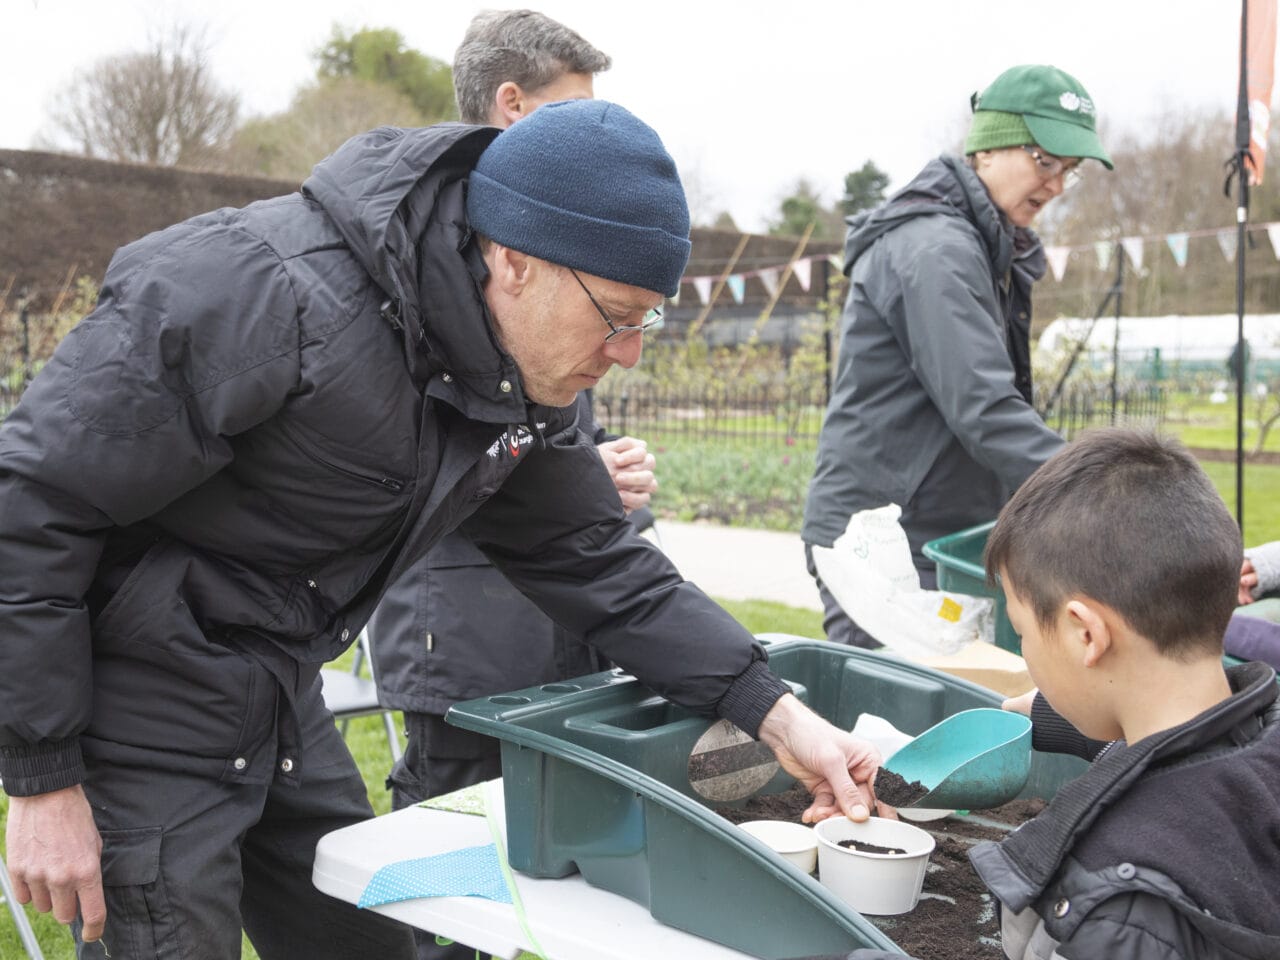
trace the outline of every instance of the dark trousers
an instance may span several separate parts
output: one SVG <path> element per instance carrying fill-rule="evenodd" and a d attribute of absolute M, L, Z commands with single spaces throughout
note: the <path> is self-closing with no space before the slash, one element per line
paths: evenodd
<path fill-rule="evenodd" d="M 811 545 L 805 544 L 806 563 L 808 571 L 815 581 L 824 609 L 823 627 L 828 641 L 871 650 L 882 648 L 883 644 L 853 621 L 826 587 L 819 576 L 812 558 Z M 918 569 L 922 589 L 936 589 L 937 583 L 936 569 Z"/>
<path fill-rule="evenodd" d="M 427 799 L 501 776 L 500 745 L 498 740 L 447 724 L 441 715 L 405 712 L 404 716 L 407 742 L 403 756 L 396 764 L 387 782 L 392 791 L 392 807 L 398 810 Z M 418 960 L 474 960 L 478 952 L 460 944 L 438 944 L 432 933 L 414 930 Z"/>
<path fill-rule="evenodd" d="M 409 927 L 319 892 L 311 881 L 316 844 L 324 834 L 373 816 L 361 776 L 320 696 L 318 683 L 299 707 L 302 744 L 299 763 L 300 786 L 229 784 L 184 771 L 183 755 L 138 750 L 134 760 L 105 762 L 87 758 L 88 777 L 84 785 L 103 841 L 102 864 L 108 919 L 101 942 L 80 943 L 80 922 L 73 924 L 79 958 L 122 960 L 239 960 L 242 925 L 262 960 L 350 960 L 363 957 L 408 960 L 413 954 Z"/>

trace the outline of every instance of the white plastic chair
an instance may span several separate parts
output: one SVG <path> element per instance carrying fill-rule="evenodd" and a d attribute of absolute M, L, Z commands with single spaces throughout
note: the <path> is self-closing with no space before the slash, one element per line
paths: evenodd
<path fill-rule="evenodd" d="M 332 668 L 321 669 L 324 703 L 333 714 L 341 732 L 345 737 L 349 721 L 354 718 L 382 714 L 388 744 L 393 761 L 400 760 L 402 751 L 393 713 L 379 704 L 375 679 L 362 676 L 362 668 L 365 661 L 369 661 L 371 674 L 373 661 L 367 629 L 362 630 L 357 643 L 350 672 Z"/>

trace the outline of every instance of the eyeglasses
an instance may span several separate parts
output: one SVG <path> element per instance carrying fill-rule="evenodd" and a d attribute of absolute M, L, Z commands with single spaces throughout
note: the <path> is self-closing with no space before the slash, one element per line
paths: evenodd
<path fill-rule="evenodd" d="M 1034 146 L 1028 145 L 1022 145 L 1022 149 L 1028 153 L 1035 161 L 1039 176 L 1044 180 L 1049 180 L 1062 175 L 1064 188 L 1073 186 L 1082 180 L 1082 174 L 1079 168 L 1080 160 L 1069 161 L 1045 152 Z"/>
<path fill-rule="evenodd" d="M 605 338 L 606 343 L 641 333 L 660 323 L 662 319 L 662 312 L 655 308 L 647 311 L 641 323 L 632 325 L 616 325 L 603 308 L 599 304 L 573 268 L 567 268 L 586 294 L 593 306 L 610 329 L 610 333 Z"/>

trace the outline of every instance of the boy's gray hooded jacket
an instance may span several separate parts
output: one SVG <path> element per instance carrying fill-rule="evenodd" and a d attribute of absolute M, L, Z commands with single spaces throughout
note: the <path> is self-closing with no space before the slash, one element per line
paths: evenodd
<path fill-rule="evenodd" d="M 919 565 L 932 566 L 920 553 L 924 542 L 993 519 L 1012 491 L 1063 442 L 1032 409 L 1029 338 L 1031 284 L 1045 272 L 1044 253 L 1033 231 L 1010 226 L 975 172 L 961 158 L 944 156 L 929 163 L 909 185 L 876 210 L 851 218 L 844 261 L 851 286 L 844 314 L 836 380 L 820 440 L 817 467 L 809 491 L 802 534 L 806 543 L 828 547 L 842 534 L 852 513 L 894 502 L 902 507 L 902 524 Z"/>
<path fill-rule="evenodd" d="M 485 267 L 465 221 L 465 179 L 496 130 L 447 124 L 418 130 L 383 128 L 355 138 L 317 167 L 301 193 L 196 217 L 120 249 L 108 270 L 97 308 L 68 335 L 0 432 L 0 776 L 11 795 L 46 793 L 83 780 L 85 752 L 104 759 L 155 749 L 181 754 L 194 772 L 232 782 L 283 779 L 268 743 L 287 749 L 297 730 L 293 703 L 315 683 L 319 667 L 352 643 L 387 583 L 460 522 L 508 577 L 552 615 L 659 692 L 700 712 L 724 715 L 752 733 L 785 686 L 768 671 L 761 646 L 630 529 L 602 461 L 565 411 L 529 404 L 513 361 L 497 344 L 482 295 Z M 264 665 L 277 680 L 265 690 L 248 661 Z"/>

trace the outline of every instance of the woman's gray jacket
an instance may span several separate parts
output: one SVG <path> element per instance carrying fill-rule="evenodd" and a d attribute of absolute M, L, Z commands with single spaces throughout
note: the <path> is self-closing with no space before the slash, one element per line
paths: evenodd
<path fill-rule="evenodd" d="M 808 496 L 802 533 L 806 543 L 830 547 L 854 512 L 895 502 L 903 509 L 901 522 L 918 564 L 932 567 L 920 554 L 924 542 L 993 519 L 1012 491 L 1063 443 L 1032 408 L 1029 335 L 1032 283 L 1045 272 L 1041 243 L 1029 229 L 1013 228 L 992 201 L 980 178 L 960 158 L 944 156 L 929 163 L 909 185 L 871 213 L 851 218 L 844 261 L 851 285 L 844 314 L 835 384 L 820 439 L 817 465 Z"/>

